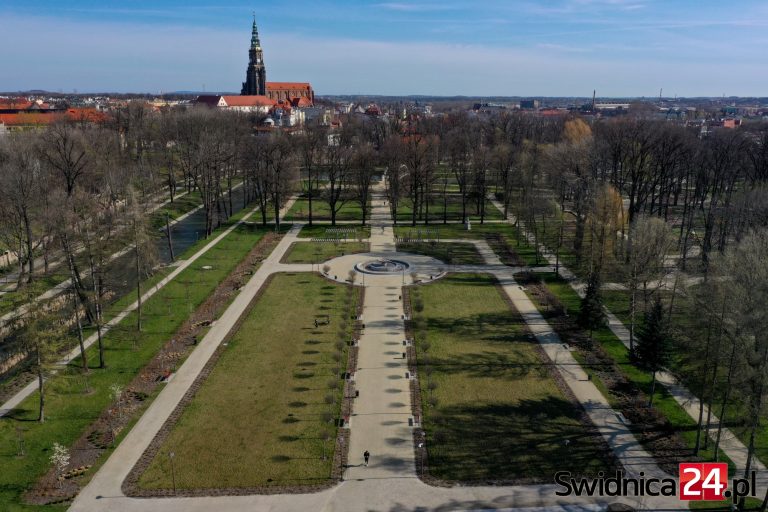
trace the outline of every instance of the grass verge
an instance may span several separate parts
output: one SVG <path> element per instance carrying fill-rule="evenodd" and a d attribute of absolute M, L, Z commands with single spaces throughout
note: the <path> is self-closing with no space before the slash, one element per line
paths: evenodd
<path fill-rule="evenodd" d="M 18 408 L 0 420 L 0 503 L 7 504 L 6 510 L 35 510 L 39 508 L 22 503 L 21 496 L 30 487 L 48 470 L 51 445 L 56 442 L 69 447 L 112 401 L 109 390 L 112 385 L 125 386 L 138 373 L 157 351 L 176 331 L 193 310 L 209 296 L 216 286 L 237 265 L 264 233 L 262 229 L 241 225 L 143 304 L 143 329 L 141 333 L 136 332 L 136 312 L 131 313 L 105 336 L 106 369 L 99 369 L 94 366 L 97 361 L 97 345 L 93 346 L 87 351 L 91 368 L 88 379 L 89 393 L 84 393 L 84 382 L 79 369 L 80 360 L 76 359 L 47 382 L 46 407 L 46 423 L 36 423 L 38 396 L 37 391 L 23 401 Z M 17 428 L 21 428 L 26 452 L 22 458 L 18 456 L 18 433 Z M 197 250 L 211 241 L 207 240 L 194 245 L 189 251 Z M 129 294 L 129 302 L 133 301 L 136 294 Z M 212 270 L 202 270 L 202 266 L 212 266 Z"/>
<path fill-rule="evenodd" d="M 312 264 L 321 263 L 330 259 L 347 254 L 361 253 L 370 251 L 368 242 L 341 242 L 337 243 L 325 242 L 296 242 L 291 245 L 280 263 L 285 263 Z"/>
<path fill-rule="evenodd" d="M 237 332 L 231 337 L 215 365 L 156 452 L 155 456 L 138 481 L 143 489 L 169 489 L 172 485 L 168 455 L 169 451 L 175 451 L 176 486 L 180 489 L 242 489 L 263 487 L 302 486 L 325 483 L 331 478 L 334 441 L 336 437 L 336 428 L 332 420 L 339 415 L 341 395 L 339 372 L 348 346 L 339 342 L 339 331 L 347 338 L 351 332 L 349 288 L 328 281 L 314 274 L 276 274 L 254 304 Z M 330 315 L 330 324 L 314 327 L 314 320 L 326 314 Z"/>
<path fill-rule="evenodd" d="M 419 379 L 427 442 L 429 475 L 444 481 L 475 483 L 526 482 L 550 482 L 555 471 L 568 470 L 575 474 L 592 475 L 613 465 L 604 450 L 601 436 L 585 419 L 584 411 L 563 393 L 554 379 L 537 343 L 529 337 L 523 321 L 516 312 L 510 310 L 491 275 L 452 275 L 430 285 L 412 288 L 410 300 L 414 310 L 413 330 L 416 340 Z"/>

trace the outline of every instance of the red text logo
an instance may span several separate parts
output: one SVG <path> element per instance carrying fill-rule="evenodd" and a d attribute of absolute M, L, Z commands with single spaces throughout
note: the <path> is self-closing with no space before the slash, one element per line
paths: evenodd
<path fill-rule="evenodd" d="M 699 500 L 714 501 L 725 500 L 731 493 L 725 491 L 728 487 L 728 467 L 726 463 L 680 463 L 679 468 L 679 500 Z"/>

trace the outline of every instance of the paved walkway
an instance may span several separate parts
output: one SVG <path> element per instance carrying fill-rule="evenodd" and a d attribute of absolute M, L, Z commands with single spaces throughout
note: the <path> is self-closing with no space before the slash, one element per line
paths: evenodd
<path fill-rule="evenodd" d="M 168 275 L 144 293 L 141 299 L 143 303 L 163 288 L 183 271 L 227 236 L 239 226 L 247 221 L 259 209 L 256 207 L 243 216 L 240 220 L 208 243 L 201 249 L 189 258 L 179 262 L 175 269 Z M 16 407 L 39 388 L 35 379 L 0 406 L 0 418 Z M 138 301 L 135 301 L 102 326 L 102 337 L 106 336 L 108 332 L 138 307 Z M 80 349 L 78 345 L 55 364 L 59 366 L 64 366 L 80 356 Z M 98 334 L 95 333 L 84 340 L 84 345 L 86 349 L 98 341 Z M 295 198 L 286 205 L 286 210 L 294 203 Z"/>
<path fill-rule="evenodd" d="M 0 288 L 0 296 L 17 290 L 17 283 L 19 275 L 19 271 L 15 270 L 2 276 L 2 280 L 3 284 Z M 159 202 L 156 202 L 146 210 L 148 215 L 165 206 L 170 203 L 170 199 L 163 199 Z M 36 270 L 36 276 L 45 266 L 45 260 L 41 255 L 34 260 L 34 266 Z M 64 258 L 61 257 L 49 262 L 48 268 L 53 269 L 60 265 L 64 262 Z M 186 214 L 181 217 L 171 221 L 171 226 L 190 215 Z M 180 198 L 188 194 L 186 190 L 174 196 L 174 200 Z M 75 254 L 82 252 L 83 248 L 76 250 Z M 162 192 L 158 195 L 164 196 L 168 192 Z M 198 210 L 203 207 L 201 205 L 194 210 Z M 165 226 L 160 229 L 165 230 Z"/>
<path fill-rule="evenodd" d="M 416 478 L 410 418 L 410 397 L 406 363 L 402 356 L 402 342 L 405 337 L 400 287 L 413 279 L 410 273 L 365 277 L 366 294 L 363 312 L 364 332 L 361 336 L 357 370 L 354 377 L 361 396 L 355 402 L 350 424 L 350 453 L 344 481 L 331 489 L 311 494 L 233 496 L 229 497 L 136 499 L 125 497 L 121 490 L 122 482 L 237 319 L 271 273 L 283 271 L 311 271 L 313 265 L 283 265 L 278 262 L 296 238 L 302 225 L 295 224 L 180 368 L 175 377 L 163 390 L 69 509 L 77 512 L 109 510 L 116 512 L 170 511 L 191 512 L 216 510 L 237 511 L 328 511 L 349 512 L 494 510 L 573 511 L 603 510 L 608 503 L 622 501 L 655 510 L 662 508 L 685 509 L 679 502 L 606 498 L 556 497 L 554 485 L 523 486 L 439 487 L 428 486 Z M 662 475 L 573 359 L 512 277 L 513 268 L 503 267 L 493 254 L 483 251 L 490 265 L 456 266 L 457 271 L 490 271 L 500 279 L 505 290 L 577 397 L 582 400 L 588 413 L 629 471 L 646 471 L 647 476 Z M 378 193 L 373 199 L 371 253 L 344 256 L 330 261 L 331 274 L 343 279 L 356 262 L 394 256 L 395 245 L 387 208 Z M 397 254 L 398 259 L 408 259 L 420 280 L 434 276 L 446 265 L 428 257 Z M 370 466 L 362 466 L 362 453 L 365 449 L 371 452 Z"/>
<path fill-rule="evenodd" d="M 346 470 L 345 479 L 416 478 L 412 437 L 412 429 L 408 424 L 411 413 L 410 386 L 407 378 L 407 360 L 403 358 L 405 334 L 401 288 L 404 276 L 396 274 L 387 276 L 367 275 L 363 315 L 364 329 L 359 342 L 358 369 L 355 375 L 356 389 L 360 391 L 360 398 L 356 399 L 350 425 L 351 430 L 349 452 L 350 467 Z M 380 257 L 395 256 L 395 242 L 388 209 L 382 196 L 374 194 L 371 215 L 371 252 Z M 369 467 L 361 466 L 362 454 L 367 449 L 372 455 Z"/>
<path fill-rule="evenodd" d="M 670 372 L 662 371 L 657 374 L 657 379 L 667 390 L 674 399 L 688 414 L 694 421 L 698 423 L 700 400 L 683 385 Z M 720 448 L 736 466 L 739 470 L 743 470 L 747 464 L 748 449 L 729 429 L 723 428 L 721 435 Z M 615 315 L 605 308 L 609 327 L 615 336 L 629 349 L 630 343 L 630 336 L 629 329 Z M 579 280 L 576 275 L 561 263 L 559 267 L 559 275 L 568 282 L 573 289 L 583 298 L 586 284 Z M 757 479 L 760 492 L 768 486 L 768 472 L 765 465 L 754 456 L 751 467 L 758 472 Z M 540 249 L 544 257 L 551 265 L 555 265 L 556 257 L 544 245 L 540 245 Z M 711 419 L 710 437 L 714 441 L 716 437 L 719 420 L 713 412 Z M 529 243 L 535 243 L 534 238 L 525 231 L 525 224 L 521 222 L 521 227 Z M 495 206 L 503 212 L 503 207 L 494 199 L 491 199 Z M 708 407 L 704 404 L 704 418 L 708 413 Z M 514 222 L 514 218 L 510 215 L 509 222 Z"/>

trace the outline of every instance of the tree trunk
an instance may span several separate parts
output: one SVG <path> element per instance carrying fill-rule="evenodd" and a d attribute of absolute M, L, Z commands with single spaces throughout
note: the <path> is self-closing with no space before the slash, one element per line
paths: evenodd
<path fill-rule="evenodd" d="M 28 264 L 29 273 L 28 278 L 28 283 L 32 283 L 34 279 L 34 261 L 33 244 L 32 237 L 33 237 L 30 220 L 28 215 L 25 210 L 24 215 L 24 221 L 26 233 L 25 235 L 27 248 L 28 259 L 29 263 Z"/>
<path fill-rule="evenodd" d="M 84 342 L 82 324 L 80 318 L 78 301 L 76 295 L 72 289 L 72 295 L 74 311 L 76 322 L 78 334 L 78 339 L 81 355 L 82 370 L 87 373 L 88 367 L 86 351 L 84 346 Z"/>
<path fill-rule="evenodd" d="M 726 409 L 730 394 L 731 388 L 731 383 L 736 353 L 736 344 L 734 341 L 730 357 L 729 366 L 726 382 L 725 390 L 721 406 L 719 418 L 718 427 L 713 454 L 714 460 L 717 461 L 722 430 L 725 422 Z"/>
<path fill-rule="evenodd" d="M 137 283 L 137 331 L 141 333 L 142 327 L 142 310 L 141 287 L 140 264 L 140 257 L 138 243 L 136 243 L 134 247 L 135 253 L 135 267 Z"/>
<path fill-rule="evenodd" d="M 655 369 L 652 373 L 652 383 L 650 392 L 650 396 L 649 400 L 648 407 L 651 408 L 653 404 L 653 400 L 655 392 L 656 380 L 656 371 Z"/>
<path fill-rule="evenodd" d="M 45 404 L 44 391 L 44 380 L 42 364 L 42 360 L 40 352 L 40 348 L 38 346 L 37 357 L 37 374 L 38 380 L 39 402 L 39 412 L 38 421 L 42 423 L 45 419 L 44 408 Z"/>
<path fill-rule="evenodd" d="M 172 239 L 171 231 L 170 226 L 169 215 L 166 211 L 166 232 L 169 249 L 170 257 L 171 262 L 175 261 Z"/>

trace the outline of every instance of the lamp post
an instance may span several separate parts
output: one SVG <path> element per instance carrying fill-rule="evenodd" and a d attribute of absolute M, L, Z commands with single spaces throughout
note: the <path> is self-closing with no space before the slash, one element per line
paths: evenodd
<path fill-rule="evenodd" d="M 343 433 L 342 435 L 339 439 L 340 449 L 340 480 L 343 481 L 344 479 L 344 465 L 343 461 L 344 445 L 344 440 Z"/>
<path fill-rule="evenodd" d="M 172 479 L 173 491 L 174 495 L 176 495 L 176 484 L 175 473 L 174 462 L 175 452 L 172 451 L 168 454 L 171 466 Z"/>

